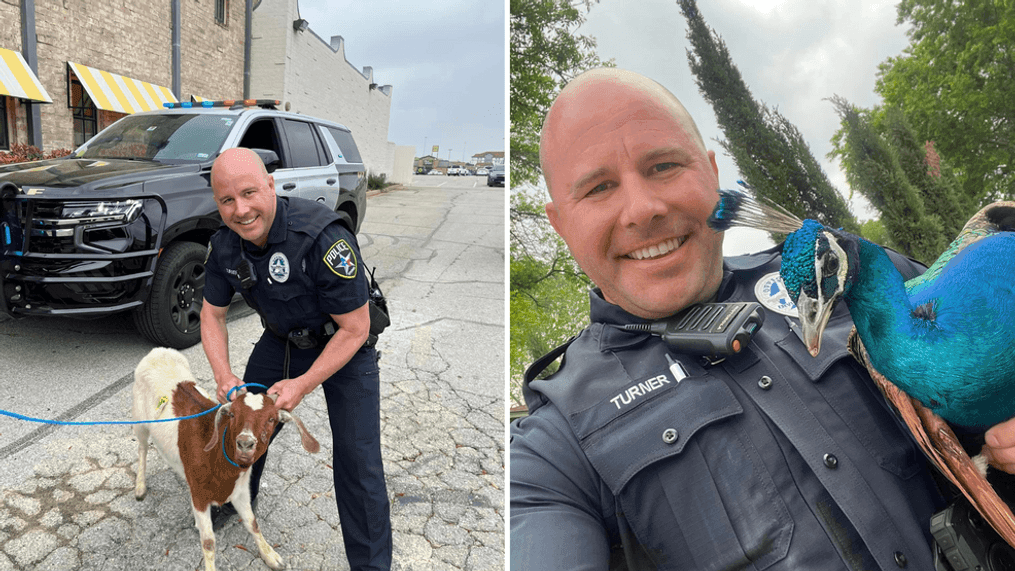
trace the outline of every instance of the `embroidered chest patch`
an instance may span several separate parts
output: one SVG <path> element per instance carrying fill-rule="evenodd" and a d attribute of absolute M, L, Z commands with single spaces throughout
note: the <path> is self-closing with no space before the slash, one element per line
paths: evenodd
<path fill-rule="evenodd" d="M 323 258 L 326 266 L 334 273 L 342 278 L 351 279 L 357 276 L 357 261 L 354 253 L 351 247 L 344 239 L 340 239 L 332 245 Z"/>
<path fill-rule="evenodd" d="M 755 285 L 755 296 L 762 305 L 771 310 L 790 317 L 798 317 L 797 307 L 791 298 L 778 272 L 773 272 L 762 277 Z"/>
<path fill-rule="evenodd" d="M 269 272 L 270 276 L 280 283 L 286 282 L 290 274 L 290 266 L 288 258 L 281 252 L 276 252 L 271 257 L 269 261 Z"/>

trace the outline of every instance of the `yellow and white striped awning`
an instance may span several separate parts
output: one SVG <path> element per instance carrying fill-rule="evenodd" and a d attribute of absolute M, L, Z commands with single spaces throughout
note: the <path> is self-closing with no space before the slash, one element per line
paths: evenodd
<path fill-rule="evenodd" d="M 20 53 L 0 47 L 0 95 L 4 95 L 48 103 L 52 103 L 51 99 Z"/>
<path fill-rule="evenodd" d="M 200 103 L 208 99 L 203 97 L 192 94 L 191 97 L 192 102 Z"/>
<path fill-rule="evenodd" d="M 163 102 L 178 102 L 171 89 L 71 62 L 67 62 L 71 69 L 88 93 L 95 106 L 100 109 L 128 114 L 137 112 L 163 109 Z"/>

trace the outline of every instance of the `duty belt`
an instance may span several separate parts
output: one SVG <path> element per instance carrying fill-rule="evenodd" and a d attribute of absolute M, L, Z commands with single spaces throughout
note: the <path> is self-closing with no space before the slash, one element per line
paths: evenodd
<path fill-rule="evenodd" d="M 286 333 L 282 333 L 274 324 L 270 324 L 262 317 L 262 326 L 280 340 L 291 343 L 299 349 L 311 349 L 326 343 L 329 338 L 337 332 L 338 326 L 331 320 L 315 327 L 295 328 Z M 376 343 L 379 336 L 371 334 L 364 343 L 363 347 L 373 347 Z"/>

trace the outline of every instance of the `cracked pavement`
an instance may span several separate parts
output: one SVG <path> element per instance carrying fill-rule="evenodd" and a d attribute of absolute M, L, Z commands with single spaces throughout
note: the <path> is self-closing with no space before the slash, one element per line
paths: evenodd
<path fill-rule="evenodd" d="M 389 301 L 393 323 L 380 338 L 382 446 L 394 534 L 394 570 L 504 570 L 505 463 L 504 344 L 504 200 L 504 189 L 453 187 L 412 187 L 369 196 L 367 216 L 358 238 L 366 264 L 378 266 L 376 275 Z M 131 429 L 125 426 L 53 427 L 0 418 L 0 570 L 203 570 L 200 544 L 185 485 L 154 452 L 149 454 L 147 498 L 137 502 L 132 494 L 138 453 Z M 92 322 L 52 319 L 12 320 L 0 317 L 0 359 L 16 372 L 0 391 L 0 408 L 38 417 L 104 421 L 129 419 L 132 370 L 152 346 L 132 330 L 129 318 L 116 316 Z M 331 442 L 324 400 L 319 388 L 295 410 L 323 445 L 314 456 L 302 450 L 296 429 L 284 429 L 270 451 L 256 514 L 261 530 L 292 570 L 347 570 L 331 474 Z M 234 518 L 216 535 L 218 570 L 267 570 L 245 528 Z M 230 353 L 234 371 L 241 376 L 249 353 L 261 330 L 258 317 L 241 302 L 229 311 Z M 209 389 L 214 382 L 200 345 L 185 350 L 195 376 Z"/>

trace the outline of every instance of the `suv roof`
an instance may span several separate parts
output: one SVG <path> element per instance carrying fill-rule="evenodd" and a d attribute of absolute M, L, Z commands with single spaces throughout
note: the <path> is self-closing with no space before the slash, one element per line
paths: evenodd
<path fill-rule="evenodd" d="M 140 112 L 133 114 L 137 116 L 148 115 L 206 114 L 217 115 L 256 116 L 262 115 L 269 116 L 278 116 L 318 123 L 340 128 L 347 131 L 352 131 L 343 124 L 328 120 L 292 112 L 259 106 L 207 107 L 175 107 L 151 111 Z"/>

